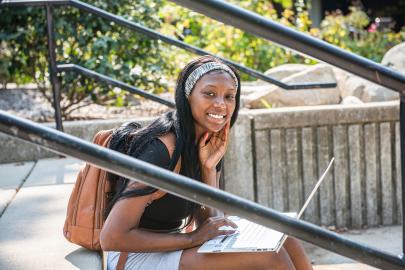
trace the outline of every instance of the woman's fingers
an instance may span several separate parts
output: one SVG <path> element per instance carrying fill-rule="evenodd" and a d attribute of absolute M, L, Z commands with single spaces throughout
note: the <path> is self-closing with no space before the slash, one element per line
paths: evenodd
<path fill-rule="evenodd" d="M 218 229 L 223 226 L 229 226 L 236 229 L 237 227 L 237 225 L 232 221 L 225 217 L 212 217 L 208 219 L 207 218 L 207 222 L 211 224 L 211 225 L 217 229 Z"/>

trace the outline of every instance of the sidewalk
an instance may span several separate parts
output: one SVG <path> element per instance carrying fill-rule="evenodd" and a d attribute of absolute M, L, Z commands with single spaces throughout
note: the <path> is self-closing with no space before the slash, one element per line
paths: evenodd
<path fill-rule="evenodd" d="M 14 270 L 20 269 L 101 269 L 101 256 L 97 253 L 86 250 L 68 242 L 63 236 L 62 230 L 64 222 L 67 201 L 82 162 L 72 159 L 44 159 L 37 162 L 30 162 L 23 164 L 10 164 L 0 165 L 0 189 L 1 207 L 8 205 L 0 218 L 0 269 Z"/>
<path fill-rule="evenodd" d="M 83 162 L 72 158 L 63 159 L 45 159 L 33 162 L 6 164 L 0 164 L 0 244 L 1 248 L 0 257 L 0 269 L 102 269 L 101 257 L 98 253 L 89 251 L 69 243 L 63 238 L 62 230 L 68 198 L 73 186 L 77 173 Z M 378 246 L 382 250 L 395 254 L 401 253 L 402 233 L 402 226 L 391 226 L 364 230 L 353 230 L 343 234 L 347 238 L 364 243 L 374 247 Z M 354 269 L 359 270 L 368 270 L 373 268 L 358 264 L 354 265 L 352 260 L 327 251 L 307 243 L 304 244 L 310 258 L 316 266 L 316 270 Z"/>

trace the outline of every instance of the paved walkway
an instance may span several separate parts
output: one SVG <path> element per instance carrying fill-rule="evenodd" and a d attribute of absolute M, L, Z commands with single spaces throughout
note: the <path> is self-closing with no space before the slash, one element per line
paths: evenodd
<path fill-rule="evenodd" d="M 1 209 L 8 205 L 0 218 L 0 269 L 6 269 L 10 270 L 21 269 L 101 269 L 101 256 L 97 253 L 80 248 L 64 239 L 62 231 L 65 215 L 67 201 L 82 162 L 72 159 L 45 159 L 37 162 L 29 162 L 22 164 L 10 164 L 0 165 L 0 187 Z"/>
<path fill-rule="evenodd" d="M 33 162 L 6 164 L 0 164 L 0 269 L 102 269 L 101 256 L 97 253 L 88 251 L 68 242 L 63 237 L 62 231 L 66 208 L 66 204 L 78 171 L 83 163 L 78 160 L 69 158 L 61 159 L 45 159 Z M 348 238 L 374 246 L 378 246 L 382 250 L 395 254 L 399 254 L 401 250 L 402 234 L 400 225 L 364 230 L 354 230 L 343 234 Z M 374 269 L 360 264 L 354 265 L 352 260 L 324 250 L 309 244 L 305 243 L 306 249 L 317 270 L 354 269 L 359 270 Z"/>

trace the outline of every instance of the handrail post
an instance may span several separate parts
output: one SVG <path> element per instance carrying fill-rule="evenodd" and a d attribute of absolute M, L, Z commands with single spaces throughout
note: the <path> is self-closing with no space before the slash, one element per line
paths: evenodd
<path fill-rule="evenodd" d="M 402 192 L 402 226 L 402 250 L 403 250 L 402 254 L 402 258 L 405 259 L 405 217 L 404 213 L 405 207 L 405 170 L 404 171 L 405 165 L 405 93 L 400 93 L 400 137 L 401 159 L 401 180 L 402 188 L 401 186 Z"/>
<path fill-rule="evenodd" d="M 53 97 L 53 104 L 55 112 L 55 116 L 56 128 L 58 130 L 63 131 L 61 111 L 60 103 L 61 95 L 61 83 L 58 74 L 57 66 L 56 61 L 56 51 L 55 53 L 56 48 L 54 27 L 53 14 L 53 6 L 50 4 L 46 4 L 47 28 L 48 43 L 49 61 L 49 66 L 50 80 L 52 85 Z"/>

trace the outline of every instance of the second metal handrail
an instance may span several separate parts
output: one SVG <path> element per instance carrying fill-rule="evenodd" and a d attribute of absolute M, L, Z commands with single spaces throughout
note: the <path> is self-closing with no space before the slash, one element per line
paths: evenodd
<path fill-rule="evenodd" d="M 163 104 L 171 108 L 175 108 L 175 103 L 172 101 L 164 99 L 156 95 L 147 92 L 112 78 L 96 72 L 85 68 L 79 65 L 71 64 L 60 64 L 56 66 L 58 72 L 75 72 L 96 80 L 108 84 L 108 85 L 118 87 L 127 91 L 133 94 L 137 94 L 138 95 L 159 103 Z"/>

